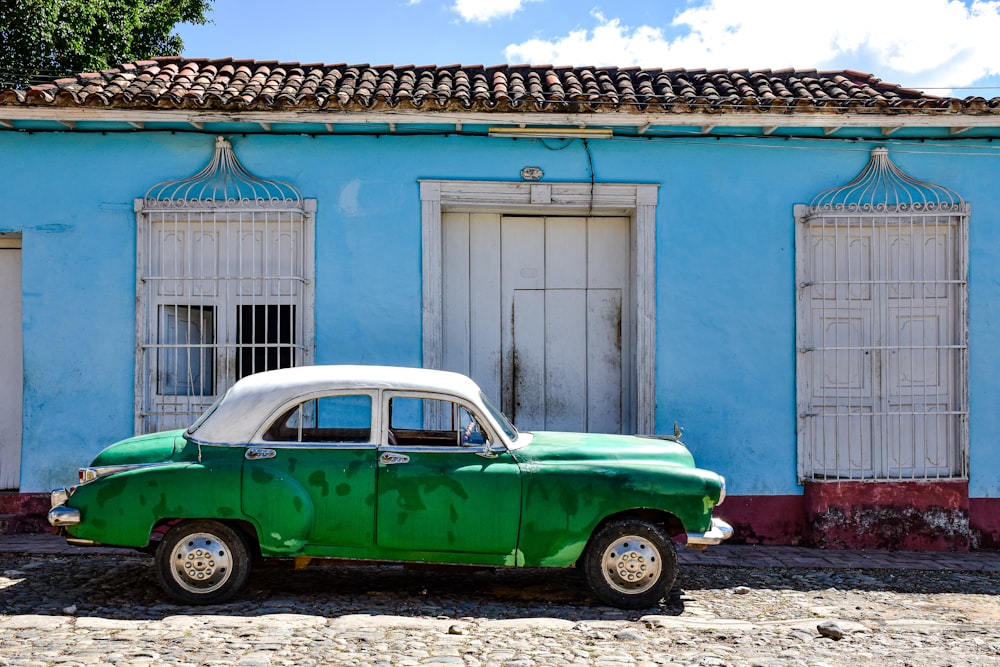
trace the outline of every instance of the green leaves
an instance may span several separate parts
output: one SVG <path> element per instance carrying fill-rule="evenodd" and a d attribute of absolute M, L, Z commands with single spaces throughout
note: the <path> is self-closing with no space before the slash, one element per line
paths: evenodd
<path fill-rule="evenodd" d="M 180 54 L 184 43 L 173 30 L 177 23 L 203 24 L 209 22 L 205 15 L 211 8 L 211 0 L 3 0 L 0 4 L 0 88 L 20 87 L 82 72 L 100 71 L 122 63 L 159 56 Z"/>

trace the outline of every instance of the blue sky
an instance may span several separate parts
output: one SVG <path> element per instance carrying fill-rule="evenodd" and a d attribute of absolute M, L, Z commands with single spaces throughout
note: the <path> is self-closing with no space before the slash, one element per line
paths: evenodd
<path fill-rule="evenodd" d="M 208 26 L 181 25 L 178 30 L 185 43 L 184 56 L 330 63 L 418 65 L 529 63 L 533 64 L 707 68 L 712 69 L 854 69 L 873 73 L 884 80 L 936 94 L 1000 96 L 1000 0 L 687 0 L 282 0 L 215 0 Z"/>

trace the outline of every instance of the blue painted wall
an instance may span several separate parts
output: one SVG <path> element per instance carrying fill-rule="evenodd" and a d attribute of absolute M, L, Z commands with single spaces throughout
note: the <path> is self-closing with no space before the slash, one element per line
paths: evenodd
<path fill-rule="evenodd" d="M 867 161 L 871 143 L 764 139 L 673 139 L 590 141 L 590 160 L 581 142 L 473 137 L 233 136 L 234 150 L 244 165 L 259 176 L 289 181 L 317 203 L 316 363 L 421 364 L 421 274 L 419 178 L 517 180 L 522 166 L 541 166 L 547 181 L 590 181 L 607 182 L 639 182 L 660 184 L 657 229 L 657 427 L 667 433 L 678 420 L 700 464 L 726 474 L 732 494 L 796 494 L 795 319 L 793 205 L 853 178 Z M 25 387 L 22 492 L 42 491 L 74 480 L 75 470 L 105 445 L 133 433 L 135 222 L 132 202 L 156 182 L 189 176 L 202 168 L 213 154 L 214 136 L 194 133 L 77 134 L 0 132 L 0 230 L 23 233 Z M 1000 342 L 1000 195 L 994 184 L 998 154 L 990 145 L 889 142 L 892 159 L 914 176 L 953 188 L 970 203 L 971 496 L 1000 497 L 1000 415 L 1000 374 L 994 373 Z"/>

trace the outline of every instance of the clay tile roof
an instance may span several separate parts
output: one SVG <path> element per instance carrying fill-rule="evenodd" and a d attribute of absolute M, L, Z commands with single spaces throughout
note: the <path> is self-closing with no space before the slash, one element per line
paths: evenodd
<path fill-rule="evenodd" d="M 813 70 L 726 70 L 508 65 L 409 65 L 331 64 L 225 59 L 197 59 L 174 56 L 133 62 L 100 72 L 85 73 L 22 90 L 0 90 L 0 105 L 97 106 L 127 109 L 295 110 L 306 109 L 354 110 L 397 109 L 471 111 L 628 112 L 766 112 L 825 113 L 874 111 L 879 113 L 960 112 L 998 113 L 1000 98 L 941 98 L 882 81 L 870 74 L 851 70 L 817 72 Z"/>

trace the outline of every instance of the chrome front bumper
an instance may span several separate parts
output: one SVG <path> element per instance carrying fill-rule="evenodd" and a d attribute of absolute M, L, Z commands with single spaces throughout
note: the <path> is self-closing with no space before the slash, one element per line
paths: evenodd
<path fill-rule="evenodd" d="M 709 530 L 703 533 L 694 533 L 692 532 L 687 534 L 687 544 L 697 549 L 712 545 L 716 545 L 729 538 L 733 535 L 733 529 L 728 523 L 718 518 L 712 518 Z"/>

